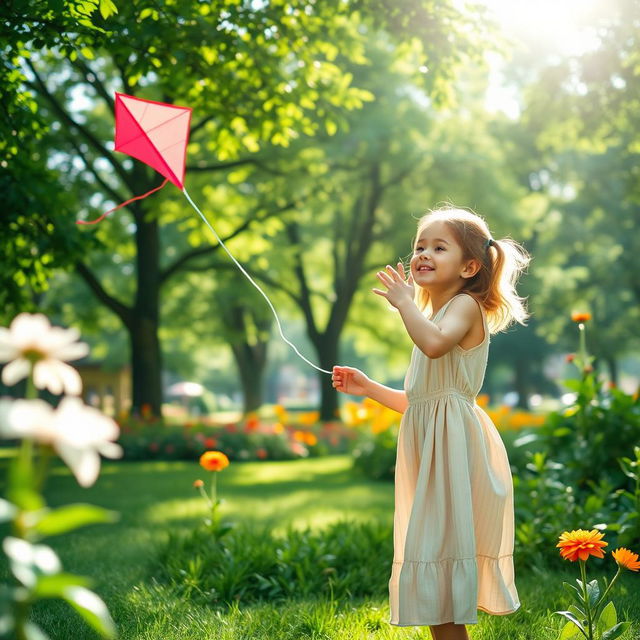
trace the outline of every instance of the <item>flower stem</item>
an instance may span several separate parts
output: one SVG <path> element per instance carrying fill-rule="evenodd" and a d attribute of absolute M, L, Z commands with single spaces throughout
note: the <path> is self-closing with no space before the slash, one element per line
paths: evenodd
<path fill-rule="evenodd" d="M 600 599 L 596 605 L 596 613 L 598 609 L 605 600 L 606 597 L 615 582 L 622 571 L 622 569 L 618 564 L 618 568 L 617 572 Z"/>
<path fill-rule="evenodd" d="M 588 640 L 593 640 L 593 626 L 591 608 L 587 588 L 586 561 L 579 560 L 580 564 L 580 568 L 582 580 L 583 594 L 586 616 L 587 614 L 588 636 Z"/>

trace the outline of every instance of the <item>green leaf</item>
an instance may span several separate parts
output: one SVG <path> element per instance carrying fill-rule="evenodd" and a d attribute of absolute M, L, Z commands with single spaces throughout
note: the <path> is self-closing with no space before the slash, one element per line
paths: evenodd
<path fill-rule="evenodd" d="M 577 626 L 572 622 L 569 621 L 565 624 L 560 633 L 557 640 L 574 640 L 583 636 Z"/>
<path fill-rule="evenodd" d="M 110 522 L 116 521 L 120 515 L 117 512 L 109 511 L 97 506 L 79 503 L 64 506 L 55 510 L 50 511 L 45 515 L 35 524 L 34 529 L 37 533 L 43 536 L 51 536 L 63 533 L 91 524 Z"/>
<path fill-rule="evenodd" d="M 584 605 L 584 600 L 582 592 L 577 588 L 570 584 L 563 581 L 563 586 L 568 593 L 573 597 L 576 602 L 582 606 Z"/>
<path fill-rule="evenodd" d="M 569 611 L 555 611 L 554 613 L 561 615 L 568 619 L 568 620 L 574 624 L 584 633 L 585 629 L 579 620 Z"/>
<path fill-rule="evenodd" d="M 615 607 L 612 601 L 609 601 L 601 612 L 597 621 L 597 630 L 600 635 L 605 631 L 614 627 L 617 623 L 617 615 Z"/>
<path fill-rule="evenodd" d="M 117 13 L 117 8 L 115 4 L 110 0 L 100 0 L 99 9 L 102 16 L 105 20 L 112 15 Z"/>
<path fill-rule="evenodd" d="M 587 584 L 587 595 L 589 599 L 589 603 L 591 607 L 594 607 L 598 600 L 600 595 L 600 589 L 597 580 L 593 580 Z"/>
<path fill-rule="evenodd" d="M 622 622 L 617 624 L 612 628 L 607 631 L 602 635 L 601 640 L 613 640 L 623 634 L 630 626 L 631 622 Z"/>
<path fill-rule="evenodd" d="M 88 578 L 71 574 L 60 573 L 55 575 L 46 575 L 39 578 L 33 590 L 34 596 L 38 598 L 64 598 L 64 591 L 70 587 L 87 587 L 91 586 L 92 581 Z"/>
<path fill-rule="evenodd" d="M 82 587 L 68 587 L 64 592 L 62 596 L 84 619 L 89 625 L 104 637 L 109 638 L 115 638 L 116 634 L 116 629 L 115 624 L 109 613 L 105 604 L 94 592 Z"/>

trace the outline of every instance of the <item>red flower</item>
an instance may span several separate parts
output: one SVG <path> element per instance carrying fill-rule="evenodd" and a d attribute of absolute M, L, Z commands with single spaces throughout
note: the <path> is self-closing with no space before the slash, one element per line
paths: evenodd
<path fill-rule="evenodd" d="M 571 353 L 566 355 L 566 362 L 569 363 L 573 362 L 575 358 L 575 354 L 573 353 Z"/>
<path fill-rule="evenodd" d="M 267 458 L 267 451 L 263 448 L 259 448 L 256 450 L 256 454 L 258 458 L 263 459 Z"/>
<path fill-rule="evenodd" d="M 217 441 L 216 439 L 212 437 L 207 437 L 209 438 L 205 438 L 203 444 L 208 448 L 212 448 L 216 446 L 217 445 Z"/>

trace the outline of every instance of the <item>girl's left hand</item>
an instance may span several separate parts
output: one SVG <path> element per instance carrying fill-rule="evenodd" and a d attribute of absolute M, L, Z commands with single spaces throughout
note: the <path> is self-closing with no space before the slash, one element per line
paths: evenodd
<path fill-rule="evenodd" d="M 382 283 L 387 287 L 388 291 L 384 291 L 377 289 L 372 289 L 373 292 L 386 298 L 394 307 L 398 308 L 404 303 L 408 301 L 413 301 L 414 295 L 414 285 L 411 273 L 405 282 L 404 268 L 401 262 L 398 262 L 398 271 L 389 265 L 386 266 L 386 270 L 377 272 L 377 276 Z"/>

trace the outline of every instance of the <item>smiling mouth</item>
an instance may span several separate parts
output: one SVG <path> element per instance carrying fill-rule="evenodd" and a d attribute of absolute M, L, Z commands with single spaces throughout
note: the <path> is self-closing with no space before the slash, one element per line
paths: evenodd
<path fill-rule="evenodd" d="M 434 268 L 426 266 L 422 266 L 417 269 L 418 272 L 433 271 L 434 269 Z"/>

